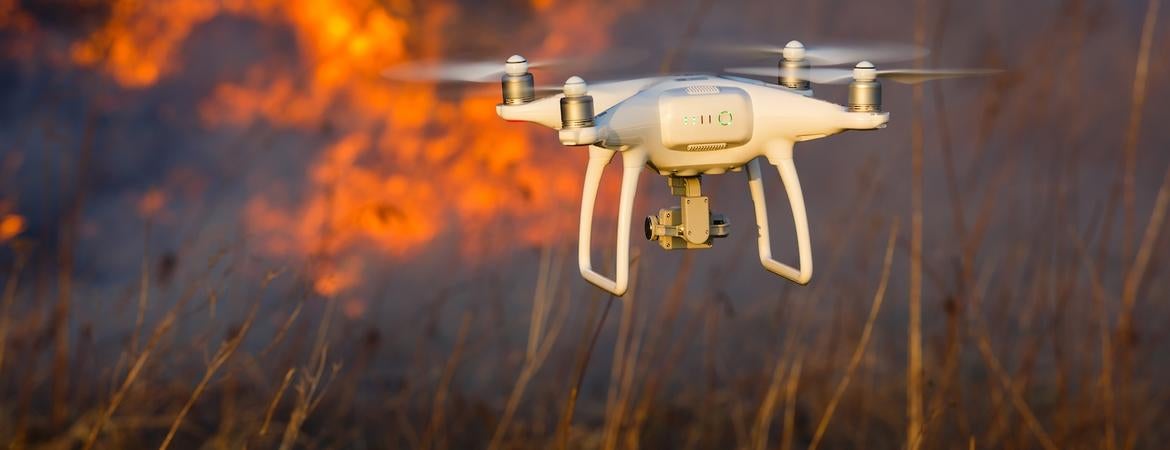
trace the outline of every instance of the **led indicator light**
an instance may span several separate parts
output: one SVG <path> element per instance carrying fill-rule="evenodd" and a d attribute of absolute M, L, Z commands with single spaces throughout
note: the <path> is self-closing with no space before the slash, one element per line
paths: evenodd
<path fill-rule="evenodd" d="M 728 126 L 732 124 L 733 118 L 732 114 L 728 111 L 722 111 L 716 116 L 708 114 L 706 115 L 689 115 L 680 117 L 683 125 L 698 125 L 713 124 L 717 123 L 722 126 Z"/>

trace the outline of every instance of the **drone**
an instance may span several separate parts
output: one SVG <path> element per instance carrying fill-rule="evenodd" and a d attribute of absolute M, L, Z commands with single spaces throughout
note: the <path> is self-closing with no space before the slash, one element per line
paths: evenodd
<path fill-rule="evenodd" d="M 728 68 L 725 74 L 692 74 L 655 76 L 588 85 L 580 76 L 570 76 L 555 94 L 537 99 L 537 93 L 552 89 L 537 87 L 531 69 L 556 63 L 532 63 L 518 54 L 502 63 L 445 63 L 433 65 L 409 65 L 388 69 L 383 75 L 398 80 L 500 82 L 503 100 L 495 109 L 500 118 L 512 122 L 531 122 L 556 130 L 563 146 L 588 147 L 579 225 L 578 266 L 584 280 L 618 297 L 626 293 L 629 286 L 631 226 L 636 189 L 641 172 L 647 168 L 665 177 L 671 193 L 680 204 L 662 209 L 644 219 L 644 236 L 666 250 L 711 248 L 717 240 L 729 236 L 730 222 L 724 215 L 711 212 L 710 198 L 702 194 L 702 176 L 746 171 L 758 232 L 757 242 L 760 261 L 766 270 L 803 286 L 811 281 L 813 266 L 808 219 L 793 155 L 794 144 L 854 130 L 875 130 L 885 128 L 891 116 L 882 110 L 881 79 L 910 84 L 931 80 L 994 73 L 979 69 L 878 69 L 871 61 L 915 59 L 925 52 L 915 47 L 889 45 L 867 49 L 831 46 L 808 48 L 795 39 L 784 46 L 736 46 L 743 51 L 781 57 L 775 66 Z M 623 168 L 618 209 L 615 272 L 612 278 L 595 271 L 591 254 L 592 228 L 595 203 L 604 168 L 620 153 Z M 794 267 L 773 258 L 760 160 L 776 167 L 788 199 L 796 233 L 798 264 Z M 848 104 L 843 106 L 813 96 L 812 84 L 848 84 Z M 821 67 L 857 63 L 853 68 Z M 739 75 L 768 78 L 768 82 Z"/>

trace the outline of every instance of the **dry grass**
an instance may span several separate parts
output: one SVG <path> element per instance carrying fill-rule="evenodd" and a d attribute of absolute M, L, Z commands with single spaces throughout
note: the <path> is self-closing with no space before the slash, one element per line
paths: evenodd
<path fill-rule="evenodd" d="M 891 268 L 895 240 L 898 229 L 898 224 L 896 220 L 891 228 L 884 260 L 881 278 L 872 302 L 870 312 L 865 324 L 861 337 L 854 351 L 844 375 L 838 384 L 818 424 L 812 441 L 809 446 L 810 450 L 816 449 L 822 440 L 839 402 L 849 385 L 852 378 L 856 371 L 867 348 L 873 331 L 874 325 L 880 311 L 884 299 Z M 921 438 L 915 438 L 910 441 L 912 446 L 916 445 Z"/>
<path fill-rule="evenodd" d="M 256 294 L 240 296 L 253 302 L 243 311 L 224 310 L 214 318 L 194 313 L 210 306 L 206 286 L 216 284 L 224 264 L 214 261 L 173 298 L 163 295 L 148 300 L 164 313 L 156 320 L 142 313 L 141 299 L 125 310 L 128 333 L 121 362 L 112 360 L 100 382 L 116 382 L 109 394 L 68 399 L 91 409 L 68 416 L 70 425 L 54 429 L 50 421 L 8 422 L 1 428 L 17 447 L 52 445 L 116 448 L 185 448 L 202 442 L 225 448 L 250 447 L 311 448 L 404 446 L 431 449 L 487 446 L 497 448 L 616 448 L 655 447 L 833 448 L 853 445 L 885 447 L 919 444 L 926 448 L 976 446 L 1065 448 L 1089 435 L 1103 448 L 1142 448 L 1157 443 L 1158 408 L 1142 408 L 1140 399 L 1115 395 L 1143 381 L 1139 376 L 1116 377 L 1112 322 L 1105 311 L 1125 312 L 1125 297 L 1141 299 L 1142 289 L 1165 289 L 1141 274 L 1164 270 L 1155 263 L 1170 191 L 1165 182 L 1156 200 L 1133 266 L 1113 293 L 1076 229 L 1071 230 L 1095 306 L 1082 317 L 1095 332 L 1090 361 L 1078 357 L 1081 369 L 1029 369 L 1042 354 L 1034 337 L 1000 342 L 1006 322 L 992 281 L 998 274 L 1035 260 L 1028 256 L 1017 262 L 1009 255 L 977 260 L 963 321 L 945 321 L 941 332 L 923 322 L 924 353 L 940 355 L 924 384 L 923 398 L 930 398 L 915 439 L 904 437 L 905 415 L 888 407 L 905 385 L 889 349 L 898 334 L 879 314 L 894 272 L 896 227 L 880 260 L 881 278 L 867 314 L 846 309 L 826 321 L 813 301 L 817 288 L 803 300 L 789 300 L 776 324 L 784 341 L 767 352 L 767 363 L 754 373 L 727 362 L 764 342 L 740 340 L 741 353 L 725 353 L 724 339 L 746 339 L 736 328 L 752 316 L 714 295 L 698 303 L 686 301 L 687 289 L 673 289 L 656 301 L 640 297 L 602 300 L 586 287 L 565 285 L 573 271 L 551 250 L 543 256 L 523 338 L 500 349 L 521 356 L 510 378 L 494 378 L 507 394 L 496 407 L 467 386 L 495 365 L 493 314 L 482 309 L 459 310 L 449 345 L 435 358 L 418 358 L 421 370 L 408 372 L 403 386 L 387 390 L 369 385 L 387 376 L 377 370 L 361 372 L 357 348 L 365 345 L 337 324 L 336 301 L 305 302 L 296 282 L 286 283 L 296 300 L 266 311 Z M 5 289 L 0 337 L 10 335 L 2 368 L 6 380 L 35 380 L 37 371 L 11 361 L 28 359 L 28 336 L 10 319 L 21 291 L 18 286 Z M 240 316 L 221 342 L 208 331 L 182 326 L 196 315 L 207 327 Z M 19 393 L 9 390 L 10 406 L 50 417 L 51 402 L 21 405 Z M 191 342 L 218 342 L 203 362 L 190 360 Z M 1115 411 L 1123 405 L 1139 405 L 1128 415 L 1139 422 L 1122 426 Z M 1065 389 L 1070 399 L 1057 404 L 1043 396 L 1048 389 Z M 143 340 L 130 339 L 142 316 L 150 332 Z M 587 313 L 574 319 L 572 304 L 587 303 Z M 600 342 L 613 342 L 601 360 L 594 355 Z M 606 321 L 614 303 L 620 306 L 619 322 Z M 1080 387 L 1061 380 L 1076 376 L 1091 382 Z M 196 367 L 189 379 L 173 368 Z M 393 402 L 367 401 L 378 392 Z M 1156 305 L 1134 300 L 1134 311 Z M 354 397 L 335 394 L 352 389 L 360 394 Z M 1143 346 L 1128 350 L 1142 356 Z M 833 350 L 848 343 L 850 351 Z"/>
<path fill-rule="evenodd" d="M 1156 32 L 1161 1 L 1149 0 L 1124 65 L 1134 69 L 1118 156 L 1114 192 L 1096 197 L 1078 183 L 1099 179 L 1100 166 L 1074 148 L 1099 117 L 1086 112 L 1064 130 L 1051 124 L 1074 109 L 1089 75 L 1016 74 L 991 81 L 990 94 L 973 101 L 986 120 L 977 127 L 960 127 L 954 90 L 938 87 L 902 95 L 913 110 L 904 147 L 866 156 L 861 173 L 837 173 L 835 180 L 856 176 L 855 191 L 841 196 L 841 206 L 816 210 L 818 274 L 811 286 L 799 288 L 759 276 L 750 244 L 737 249 L 751 224 L 710 252 L 643 254 L 636 263 L 630 296 L 607 299 L 578 278 L 565 242 L 497 257 L 466 280 L 427 290 L 398 290 L 397 266 L 371 257 L 368 288 L 369 312 L 346 315 L 344 298 L 321 298 L 307 277 L 316 261 L 269 261 L 256 256 L 245 242 L 197 233 L 183 244 L 175 276 L 160 276 L 159 224 L 142 225 L 142 263 L 109 292 L 85 284 L 85 266 L 76 247 L 87 240 L 84 221 L 93 123 L 79 130 L 84 145 L 61 150 L 68 183 L 54 240 L 33 245 L 26 240 L 0 243 L 0 446 L 22 448 L 554 448 L 567 449 L 702 448 L 874 448 L 883 449 L 1164 448 L 1170 440 L 1170 391 L 1165 386 L 1170 294 L 1166 215 L 1170 212 L 1170 167 L 1154 167 L 1159 179 L 1142 179 L 1146 161 L 1166 164 L 1164 152 L 1143 142 L 1151 127 L 1162 45 Z M 1036 65 L 1071 69 L 1089 62 L 1076 48 L 1093 44 L 1094 1 L 1069 1 L 1035 42 L 1011 42 L 1033 52 Z M 943 48 L 949 16 L 969 12 L 968 6 L 915 0 L 914 40 Z M 663 68 L 676 67 L 717 2 L 699 1 Z M 1012 127 L 1044 128 L 1044 145 L 1014 147 Z M 892 214 L 884 203 L 895 196 L 906 205 Z M 1006 15 L 1002 1 L 980 6 Z M 267 268 L 292 264 L 289 276 Z M 261 129 L 244 141 L 266 140 Z M 902 149 L 909 160 L 886 157 Z"/>

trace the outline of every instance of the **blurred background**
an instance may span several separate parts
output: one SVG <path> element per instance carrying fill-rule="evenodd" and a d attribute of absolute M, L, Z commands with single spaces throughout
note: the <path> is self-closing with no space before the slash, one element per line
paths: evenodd
<path fill-rule="evenodd" d="M 379 0 L 0 0 L 0 443 L 17 448 L 1163 448 L 1170 439 L 1168 238 L 1165 218 L 1170 197 L 1170 130 L 1166 126 L 1170 8 L 1157 0 L 927 1 L 508 0 L 499 2 Z M 886 83 L 890 127 L 798 144 L 795 157 L 808 204 L 816 272 L 809 287 L 792 285 L 759 267 L 745 175 L 733 173 L 704 179 L 715 210 L 730 217 L 732 234 L 707 251 L 669 252 L 635 239 L 634 286 L 625 298 L 611 299 L 579 278 L 574 261 L 585 148 L 563 147 L 547 129 L 497 118 L 498 87 L 394 83 L 379 75 L 387 67 L 413 61 L 594 56 L 632 47 L 648 55 L 636 66 L 578 72 L 586 81 L 774 63 L 702 52 L 709 43 L 818 43 L 917 42 L 933 51 L 919 63 L 927 67 L 990 67 L 1005 71 L 989 78 L 939 81 L 916 88 Z M 599 202 L 595 257 L 611 262 L 618 170 L 610 168 Z M 795 260 L 795 239 L 778 180 L 767 179 L 778 258 Z M 643 176 L 635 209 L 636 219 L 674 203 L 661 177 Z M 844 87 L 816 86 L 818 97 L 844 104 Z M 558 84 L 568 75 L 535 73 L 538 84 Z"/>

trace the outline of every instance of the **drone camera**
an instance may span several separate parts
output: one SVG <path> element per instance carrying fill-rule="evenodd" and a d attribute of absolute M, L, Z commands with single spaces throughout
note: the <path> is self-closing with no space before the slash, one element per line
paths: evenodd
<path fill-rule="evenodd" d="M 667 250 L 680 249 L 699 249 L 712 247 L 714 239 L 729 236 L 729 222 L 723 214 L 711 214 L 709 198 L 700 194 L 700 176 L 690 177 L 669 177 L 668 181 L 673 195 L 680 196 L 680 205 L 675 207 L 660 209 L 657 215 L 646 217 L 644 224 L 644 232 L 648 240 L 657 241 L 662 248 Z"/>
<path fill-rule="evenodd" d="M 729 222 L 723 214 L 710 214 L 708 224 L 704 226 L 690 214 L 684 219 L 684 207 L 672 207 L 659 210 L 657 215 L 647 216 L 644 222 L 644 232 L 647 240 L 657 241 L 662 248 L 667 250 L 680 249 L 694 249 L 711 248 L 716 238 L 729 237 Z"/>

